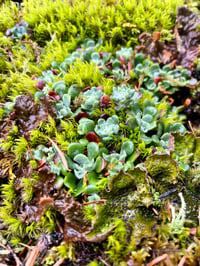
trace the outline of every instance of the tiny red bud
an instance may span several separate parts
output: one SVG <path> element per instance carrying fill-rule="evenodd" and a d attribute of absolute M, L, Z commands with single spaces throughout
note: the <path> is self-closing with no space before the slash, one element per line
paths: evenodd
<path fill-rule="evenodd" d="M 161 34 L 161 33 L 157 31 L 158 32 L 154 32 L 153 35 L 154 40 L 156 41 L 160 40 Z"/>
<path fill-rule="evenodd" d="M 99 139 L 97 135 L 93 132 L 88 132 L 90 133 L 87 133 L 85 137 L 86 137 L 86 139 L 90 142 L 94 142 L 99 143 Z"/>
<path fill-rule="evenodd" d="M 83 111 L 79 112 L 75 117 L 76 122 L 77 121 L 81 118 L 86 117 L 84 118 L 89 118 L 89 115 L 85 112 L 81 112 Z"/>
<path fill-rule="evenodd" d="M 111 103 L 111 100 L 109 96 L 107 95 L 103 95 L 101 98 L 99 104 L 100 102 L 100 106 L 103 108 L 107 108 L 106 109 L 110 107 Z"/>
<path fill-rule="evenodd" d="M 109 176 L 110 174 L 107 170 L 104 174 L 105 177 Z"/>
<path fill-rule="evenodd" d="M 43 90 L 43 89 L 46 85 L 47 84 L 43 81 L 38 81 L 35 86 L 36 86 L 37 89 L 42 90 Z"/>
<path fill-rule="evenodd" d="M 84 92 L 85 92 L 91 89 L 91 87 L 87 87 L 82 90 Z"/>
<path fill-rule="evenodd" d="M 60 100 L 60 96 L 53 91 L 50 91 L 48 94 L 53 100 L 58 101 Z"/>
<path fill-rule="evenodd" d="M 154 81 L 156 85 L 160 82 L 162 82 L 162 78 L 158 76 L 154 78 Z"/>
<path fill-rule="evenodd" d="M 57 70 L 56 69 L 52 69 L 52 73 L 55 75 L 58 75 L 59 74 Z"/>

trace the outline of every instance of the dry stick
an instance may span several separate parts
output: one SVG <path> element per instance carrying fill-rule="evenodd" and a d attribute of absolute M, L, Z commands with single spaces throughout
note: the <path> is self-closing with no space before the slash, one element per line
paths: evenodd
<path fill-rule="evenodd" d="M 63 229 L 60 224 L 58 220 L 59 219 L 56 219 L 56 223 L 61 233 L 64 233 Z"/>
<path fill-rule="evenodd" d="M 18 244 L 23 246 L 29 249 L 33 250 L 35 248 L 33 247 L 23 243 L 18 243 Z"/>
<path fill-rule="evenodd" d="M 187 258 L 187 257 L 185 254 L 181 259 L 178 265 L 179 266 L 184 266 L 185 262 Z M 192 250 L 195 246 L 195 244 L 193 243 L 187 248 L 186 252 L 188 252 L 192 251 Z"/>
<path fill-rule="evenodd" d="M 83 182 L 83 187 L 86 187 L 87 185 L 87 173 L 88 172 L 84 171 Z M 84 200 L 87 201 L 87 196 L 84 192 Z"/>
<path fill-rule="evenodd" d="M 167 207 L 170 220 L 171 222 L 172 220 L 172 216 L 170 206 L 170 202 L 168 201 Z"/>
<path fill-rule="evenodd" d="M 105 264 L 103 265 L 110 266 L 111 266 L 111 264 L 107 262 L 100 256 L 98 256 L 99 260 Z"/>
<path fill-rule="evenodd" d="M 23 266 L 23 264 L 18 257 L 14 252 L 10 246 L 8 244 L 7 246 L 8 248 L 14 258 L 17 265 L 18 266 Z"/>
<path fill-rule="evenodd" d="M 168 254 L 164 254 L 156 258 L 146 265 L 147 266 L 152 266 L 159 263 L 160 262 L 164 260 L 168 257 Z"/>
<path fill-rule="evenodd" d="M 18 243 L 25 247 L 19 254 L 20 255 L 18 255 L 20 259 L 22 258 L 25 253 L 28 249 L 32 250 L 34 248 L 30 246 L 29 245 L 34 241 L 30 240 L 27 244 L 22 243 Z"/>
<path fill-rule="evenodd" d="M 133 67 L 132 66 L 132 55 L 130 55 L 130 58 L 128 64 L 128 73 L 130 76 L 130 73 Z"/>
<path fill-rule="evenodd" d="M 42 242 L 41 240 L 38 244 L 32 251 L 29 258 L 28 259 L 25 265 L 26 266 L 34 266 L 34 264 L 40 251 L 40 247 Z"/>
<path fill-rule="evenodd" d="M 189 126 L 194 136 L 196 136 L 194 130 L 192 126 L 191 121 L 188 121 Z"/>
<path fill-rule="evenodd" d="M 27 141 L 27 144 L 28 150 L 33 160 L 35 161 L 35 157 L 34 159 L 32 152 L 31 151 L 31 149 Z"/>
<path fill-rule="evenodd" d="M 65 258 L 63 258 L 61 259 L 54 264 L 53 266 L 59 266 L 64 262 Z"/>
<path fill-rule="evenodd" d="M 99 199 L 101 200 L 96 200 L 88 202 L 82 203 L 82 205 L 87 205 L 95 203 L 103 203 L 107 201 L 104 199 Z"/>
<path fill-rule="evenodd" d="M 7 247 L 4 245 L 0 243 L 0 246 L 7 250 L 11 253 L 15 260 L 17 266 L 23 266 L 23 264 L 14 252 L 8 244 Z"/>
<path fill-rule="evenodd" d="M 47 137 L 54 146 L 58 153 L 61 159 L 63 164 L 67 171 L 71 171 L 72 170 L 68 168 L 68 164 L 66 159 L 63 153 L 59 148 L 55 142 L 50 138 L 47 136 Z"/>

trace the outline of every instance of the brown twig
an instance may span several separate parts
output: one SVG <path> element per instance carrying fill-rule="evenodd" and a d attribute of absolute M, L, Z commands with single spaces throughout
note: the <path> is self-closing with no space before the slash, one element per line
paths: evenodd
<path fill-rule="evenodd" d="M 164 254 L 154 259 L 149 263 L 145 266 L 151 266 L 155 265 L 164 260 L 168 257 L 168 254 Z"/>
<path fill-rule="evenodd" d="M 128 73 L 130 76 L 130 73 L 132 69 L 132 55 L 130 55 L 130 58 L 128 64 Z"/>
<path fill-rule="evenodd" d="M 31 240 L 27 243 L 29 244 L 19 243 L 19 244 L 25 247 L 19 254 L 19 258 L 21 259 L 25 252 L 29 249 L 33 250 L 33 247 L 29 246 L 33 241 L 34 240 Z"/>
<path fill-rule="evenodd" d="M 191 121 L 188 121 L 189 126 L 194 136 L 195 136 L 195 133 L 191 123 Z"/>
<path fill-rule="evenodd" d="M 181 259 L 178 265 L 179 266 L 184 266 L 185 262 L 187 258 L 187 257 L 185 254 Z M 186 252 L 188 252 L 192 251 L 192 250 L 195 246 L 195 244 L 193 243 L 187 248 Z"/>
<path fill-rule="evenodd" d="M 26 266 L 34 266 L 34 264 L 40 251 L 40 247 L 42 243 L 42 239 L 37 245 L 38 246 L 35 246 L 30 255 L 25 265 Z"/>
<path fill-rule="evenodd" d="M 157 216 L 159 216 L 159 215 L 158 211 L 154 208 L 152 208 L 152 209 Z"/>
<path fill-rule="evenodd" d="M 53 140 L 47 136 L 47 137 L 52 144 L 53 144 L 59 155 L 65 168 L 67 171 L 71 171 L 71 169 L 69 169 L 67 161 L 64 155 L 64 154 Z"/>
<path fill-rule="evenodd" d="M 63 232 L 63 229 L 60 224 L 58 220 L 59 219 L 56 219 L 56 223 L 61 233 L 63 234 L 64 230 Z"/>
<path fill-rule="evenodd" d="M 52 266 L 59 266 L 64 262 L 65 258 L 63 258 L 59 260 Z"/>
<path fill-rule="evenodd" d="M 104 199 L 99 199 L 101 200 L 96 200 L 88 202 L 82 203 L 82 205 L 87 205 L 95 203 L 103 203 L 107 201 Z"/>
<path fill-rule="evenodd" d="M 15 260 L 17 266 L 23 266 L 23 264 L 16 254 L 14 252 L 10 246 L 8 244 L 7 246 L 8 248 Z"/>
<path fill-rule="evenodd" d="M 110 266 L 112 265 L 106 261 L 100 256 L 98 256 L 99 260 L 105 264 L 103 265 Z"/>
<path fill-rule="evenodd" d="M 172 216 L 170 208 L 170 202 L 168 200 L 167 207 L 170 220 L 171 222 L 172 220 Z"/>
<path fill-rule="evenodd" d="M 34 159 L 32 152 L 31 151 L 31 149 L 27 141 L 27 144 L 28 150 L 33 160 L 35 161 L 35 157 Z"/>

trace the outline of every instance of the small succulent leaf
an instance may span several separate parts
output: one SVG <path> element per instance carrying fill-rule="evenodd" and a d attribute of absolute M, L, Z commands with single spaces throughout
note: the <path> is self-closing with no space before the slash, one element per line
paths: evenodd
<path fill-rule="evenodd" d="M 156 127 L 156 122 L 154 122 L 150 124 L 148 124 L 150 123 L 143 120 L 141 120 L 140 127 L 141 131 L 144 133 L 146 133 L 150 130 Z"/>
<path fill-rule="evenodd" d="M 68 155 L 72 158 L 73 158 L 77 155 L 79 154 L 83 154 L 85 150 L 85 149 L 84 145 L 83 145 L 79 143 L 71 143 L 68 147 Z"/>
<path fill-rule="evenodd" d="M 69 87 L 71 88 L 68 89 L 68 95 L 70 95 L 72 100 L 76 99 L 74 98 L 77 97 L 78 97 L 79 93 L 80 95 L 81 89 L 76 86 L 78 85 L 73 85 Z"/>
<path fill-rule="evenodd" d="M 124 143 L 123 141 L 123 145 L 122 143 L 120 154 L 123 154 L 125 151 L 126 156 L 128 156 L 132 154 L 134 149 L 134 145 L 133 142 L 129 141 L 125 141 Z"/>
<path fill-rule="evenodd" d="M 55 82 L 52 87 L 52 90 L 56 92 L 62 99 L 63 95 L 67 93 L 67 89 L 64 81 L 62 80 Z"/>
<path fill-rule="evenodd" d="M 100 200 L 100 196 L 98 194 L 94 193 L 93 193 L 89 196 L 88 197 L 88 201 L 90 202 L 91 201 L 95 201 Z M 92 242 L 92 241 L 91 240 L 91 242 Z"/>
<path fill-rule="evenodd" d="M 105 121 L 104 119 L 100 119 L 99 118 L 98 123 L 95 127 L 95 129 L 94 129 L 97 134 L 98 135 L 105 141 L 112 139 L 110 135 L 117 134 L 119 130 L 119 120 L 117 116 L 115 115 L 114 115 L 110 117 Z"/>
<path fill-rule="evenodd" d="M 108 154 L 104 154 L 103 152 L 103 158 L 108 162 L 112 161 L 113 159 L 118 160 L 120 159 L 120 154 L 116 153 Z"/>
<path fill-rule="evenodd" d="M 64 180 L 61 176 L 58 176 L 55 181 L 53 185 L 55 189 L 59 189 L 63 186 Z"/>
<path fill-rule="evenodd" d="M 99 180 L 98 177 L 97 173 L 94 171 L 93 171 L 87 174 L 87 180 L 89 184 L 93 185 L 97 185 Z"/>
<path fill-rule="evenodd" d="M 186 132 L 186 129 L 183 124 L 178 122 L 179 123 L 170 124 L 167 126 L 165 132 L 173 132 L 178 131 L 183 134 L 184 133 Z"/>
<path fill-rule="evenodd" d="M 76 184 L 76 188 L 74 190 L 73 195 L 76 197 L 80 195 L 84 190 L 83 185 L 83 180 L 80 180 L 78 184 L 77 186 Z"/>
<path fill-rule="evenodd" d="M 99 156 L 103 157 L 103 153 L 106 154 L 108 154 L 108 149 L 104 147 L 101 147 L 99 150 Z"/>
<path fill-rule="evenodd" d="M 136 54 L 135 55 L 135 59 L 134 57 L 135 61 L 135 65 L 142 64 L 144 62 L 145 58 L 145 57 L 143 53 L 138 53 Z"/>
<path fill-rule="evenodd" d="M 151 123 L 153 120 L 153 116 L 149 114 L 145 114 L 142 119 L 144 121 L 148 123 Z"/>
<path fill-rule="evenodd" d="M 86 186 L 84 190 L 84 191 L 86 194 L 90 194 L 97 193 L 98 192 L 98 188 L 94 185 L 90 184 L 91 185 Z"/>
<path fill-rule="evenodd" d="M 102 157 L 98 156 L 95 163 L 95 171 L 98 173 L 102 172 L 105 168 L 107 164 L 106 162 Z"/>
<path fill-rule="evenodd" d="M 32 152 L 34 159 L 39 161 L 42 160 L 43 157 L 45 157 L 45 155 L 42 151 L 38 150 L 32 150 Z"/>
<path fill-rule="evenodd" d="M 138 127 L 138 123 L 135 117 L 129 117 L 126 122 L 129 129 L 136 129 L 134 128 Z"/>
<path fill-rule="evenodd" d="M 75 166 L 74 173 L 77 179 L 83 179 L 85 170 L 77 164 L 75 164 Z"/>
<path fill-rule="evenodd" d="M 70 172 L 68 172 L 64 179 L 64 185 L 69 188 L 73 190 L 76 188 L 76 183 L 77 179 L 74 174 L 73 174 Z"/>
<path fill-rule="evenodd" d="M 94 130 L 95 125 L 94 121 L 84 117 L 79 120 L 78 133 L 81 135 L 85 135 Z"/>
<path fill-rule="evenodd" d="M 74 161 L 80 165 L 83 166 L 91 164 L 90 163 L 90 161 L 88 157 L 83 154 L 78 154 L 74 157 Z"/>
<path fill-rule="evenodd" d="M 99 150 L 99 148 L 98 144 L 94 142 L 90 142 L 87 146 L 88 158 L 91 160 L 96 158 L 98 154 Z"/>
<path fill-rule="evenodd" d="M 153 79 L 158 76 L 160 75 L 160 68 L 158 64 L 154 64 L 152 65 L 148 68 L 146 72 L 148 76 L 152 78 Z"/>
<path fill-rule="evenodd" d="M 158 112 L 158 110 L 154 107 L 150 106 L 146 106 L 144 109 L 144 115 L 148 115 L 146 114 L 153 116 L 154 117 Z"/>
<path fill-rule="evenodd" d="M 114 59 L 116 60 L 113 60 L 112 65 L 113 68 L 121 68 L 121 64 L 122 65 L 120 61 L 118 59 Z"/>
<path fill-rule="evenodd" d="M 71 98 L 69 94 L 64 94 L 63 97 L 63 102 L 66 107 L 69 107 L 71 100 Z"/>

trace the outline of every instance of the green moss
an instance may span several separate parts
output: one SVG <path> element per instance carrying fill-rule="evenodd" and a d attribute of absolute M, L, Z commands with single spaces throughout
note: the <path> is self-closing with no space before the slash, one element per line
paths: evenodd
<path fill-rule="evenodd" d="M 4 3 L 0 6 L 1 10 L 0 23 L 0 31 L 4 33 L 5 33 L 6 30 L 14 26 L 17 21 L 18 23 L 19 19 L 19 11 L 15 3 L 11 1 L 7 0 L 8 1 L 4 1 Z"/>
<path fill-rule="evenodd" d="M 89 1 L 91 0 L 83 1 L 74 0 L 73 2 L 68 2 L 60 0 L 53 1 L 49 0 L 44 2 L 43 0 L 35 2 L 27 0 L 24 3 L 24 20 L 30 23 L 28 25 L 34 29 L 35 37 L 40 44 L 44 45 L 45 41 L 56 37 L 69 42 L 73 38 L 79 37 L 82 42 L 87 37 L 95 39 L 100 38 L 110 40 L 115 44 L 124 44 L 126 41 L 128 46 L 132 45 L 137 43 L 138 36 L 141 32 L 146 31 L 150 32 L 163 29 L 163 32 L 165 36 L 169 35 L 169 31 L 164 31 L 171 29 L 173 24 L 174 24 L 176 8 L 184 3 L 182 0 L 176 1 L 154 1 L 150 0 L 146 1 L 142 0 L 143 1 L 116 0 L 113 4 L 101 0 Z"/>

